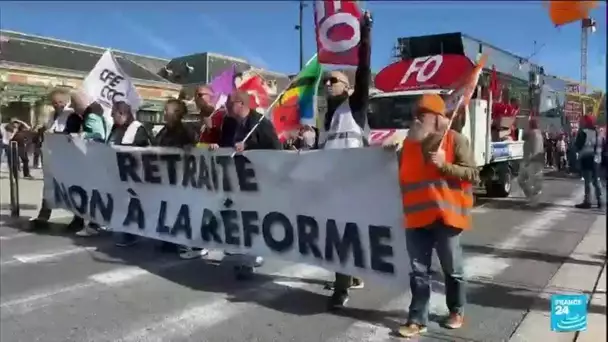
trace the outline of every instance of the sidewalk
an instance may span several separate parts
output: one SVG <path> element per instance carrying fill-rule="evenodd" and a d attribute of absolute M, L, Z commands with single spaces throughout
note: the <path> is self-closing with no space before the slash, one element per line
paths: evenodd
<path fill-rule="evenodd" d="M 588 324 L 587 331 L 578 333 L 552 332 L 550 326 L 550 307 L 543 310 L 531 310 L 525 317 L 509 341 L 514 342 L 535 342 L 539 341 L 554 342 L 594 342 L 606 340 L 606 229 L 606 215 L 601 215 L 596 220 L 585 237 L 570 256 L 571 260 L 576 262 L 566 262 L 561 266 L 548 285 L 538 296 L 539 300 L 548 302 L 551 294 L 573 294 L 584 293 L 591 297 L 588 307 Z"/>
<path fill-rule="evenodd" d="M 33 180 L 19 178 L 20 218 L 12 218 L 10 214 L 10 188 L 8 171 L 5 164 L 0 169 L 0 226 L 6 223 L 21 222 L 27 221 L 29 218 L 37 216 L 41 204 L 43 183 L 42 178 L 42 169 L 32 169 L 31 173 L 34 178 Z M 62 218 L 72 215 L 67 211 L 63 210 L 53 210 L 51 220 Z"/>

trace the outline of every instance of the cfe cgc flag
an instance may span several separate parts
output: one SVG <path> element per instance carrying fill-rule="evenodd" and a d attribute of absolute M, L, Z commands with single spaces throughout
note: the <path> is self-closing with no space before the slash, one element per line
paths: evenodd
<path fill-rule="evenodd" d="M 89 102 L 97 102 L 104 107 L 104 117 L 107 122 L 112 122 L 111 115 L 111 109 L 114 102 L 123 101 L 130 105 L 134 113 L 141 107 L 142 100 L 135 87 L 130 77 L 124 72 L 111 51 L 106 50 L 94 67 L 83 81 L 83 92 L 87 95 Z"/>

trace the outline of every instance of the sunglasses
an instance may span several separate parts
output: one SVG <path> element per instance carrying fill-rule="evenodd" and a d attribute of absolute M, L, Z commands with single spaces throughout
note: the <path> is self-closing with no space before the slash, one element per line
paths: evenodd
<path fill-rule="evenodd" d="M 325 83 L 328 84 L 333 85 L 339 83 L 345 83 L 336 77 L 330 77 L 326 79 L 325 78 Z"/>

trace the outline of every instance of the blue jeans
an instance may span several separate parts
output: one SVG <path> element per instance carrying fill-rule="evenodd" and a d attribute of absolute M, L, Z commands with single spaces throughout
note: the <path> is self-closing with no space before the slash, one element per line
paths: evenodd
<path fill-rule="evenodd" d="M 602 192 L 602 185 L 600 179 L 600 163 L 594 163 L 582 169 L 581 172 L 584 179 L 584 203 L 591 203 L 591 187 L 593 186 L 594 190 L 595 198 L 599 204 L 601 202 Z"/>
<path fill-rule="evenodd" d="M 463 258 L 460 243 L 460 234 L 462 230 L 449 227 L 438 221 L 426 227 L 406 229 L 406 245 L 411 264 L 410 285 L 412 297 L 409 312 L 408 322 L 426 326 L 428 322 L 429 304 L 431 293 L 431 271 L 433 248 L 436 249 L 445 279 L 445 285 L 446 305 L 451 313 L 463 314 L 466 299 Z"/>

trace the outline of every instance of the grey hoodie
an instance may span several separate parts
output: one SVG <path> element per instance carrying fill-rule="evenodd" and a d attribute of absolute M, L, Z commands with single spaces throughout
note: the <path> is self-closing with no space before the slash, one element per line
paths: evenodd
<path fill-rule="evenodd" d="M 529 162 L 535 162 L 533 161 L 544 163 L 544 140 L 540 129 L 530 129 L 526 134 L 524 140 L 524 144 L 523 148 L 524 152 L 524 161 Z"/>

